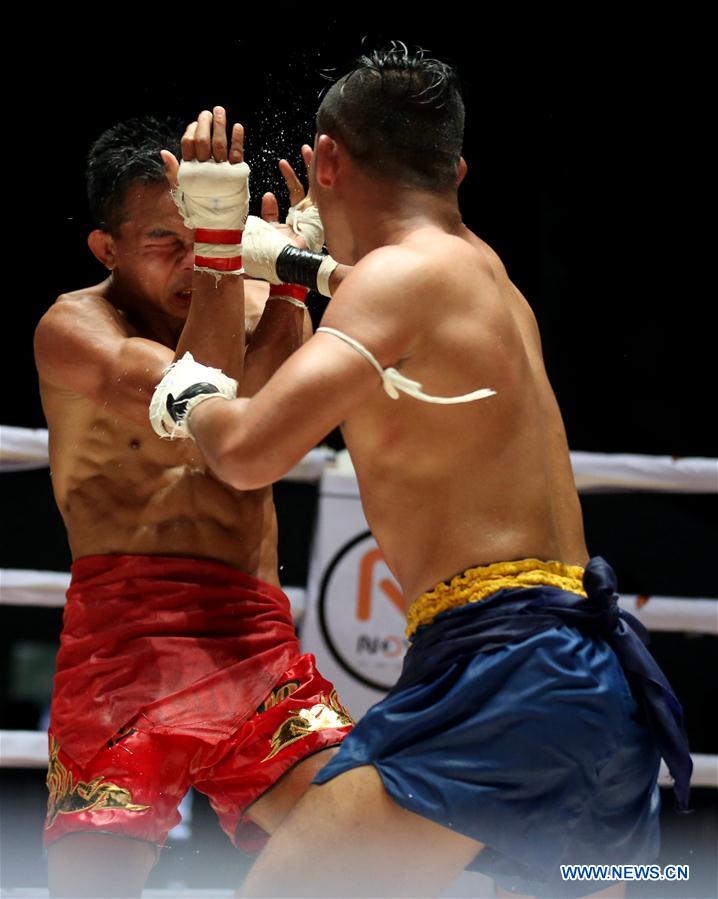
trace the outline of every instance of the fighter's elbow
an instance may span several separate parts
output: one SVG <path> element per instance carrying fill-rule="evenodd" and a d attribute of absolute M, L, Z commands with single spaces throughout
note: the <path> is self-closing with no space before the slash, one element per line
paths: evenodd
<path fill-rule="evenodd" d="M 230 486 L 239 491 L 248 491 L 260 489 L 270 485 L 273 482 L 271 478 L 264 476 L 249 469 L 239 468 L 235 468 L 225 479 Z"/>
<path fill-rule="evenodd" d="M 236 490 L 247 491 L 259 489 L 269 485 L 275 479 L 259 453 L 253 452 L 241 442 L 235 441 L 220 449 L 212 463 L 212 467 L 218 477 Z"/>

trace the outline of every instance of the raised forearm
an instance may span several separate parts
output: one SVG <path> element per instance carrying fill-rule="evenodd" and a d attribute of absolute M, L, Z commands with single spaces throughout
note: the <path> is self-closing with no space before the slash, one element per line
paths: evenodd
<path fill-rule="evenodd" d="M 200 114 L 196 123 L 190 124 L 182 139 L 182 164 L 165 151 L 163 157 L 168 178 L 174 186 L 173 196 L 186 226 L 194 231 L 194 266 L 190 311 L 177 348 L 176 360 L 189 351 L 197 361 L 221 370 L 238 381 L 241 375 L 244 350 L 244 287 L 242 277 L 242 246 L 249 201 L 248 183 L 249 169 L 243 161 L 243 129 L 238 123 L 232 128 L 231 147 L 227 147 L 226 116 L 224 107 L 216 106 L 212 114 L 205 110 Z"/>
<path fill-rule="evenodd" d="M 195 271 L 193 277 L 193 293 L 189 313 L 177 347 L 175 359 L 181 358 L 188 350 L 198 362 L 220 369 L 230 376 L 241 382 L 245 335 L 244 292 L 243 279 L 238 276 L 226 276 L 216 279 L 214 275 L 201 271 Z"/>
<path fill-rule="evenodd" d="M 278 299 L 267 301 L 246 353 L 243 378 L 240 391 L 243 396 L 252 396 L 262 387 L 289 356 L 297 350 L 303 343 L 308 313 L 306 309 Z"/>

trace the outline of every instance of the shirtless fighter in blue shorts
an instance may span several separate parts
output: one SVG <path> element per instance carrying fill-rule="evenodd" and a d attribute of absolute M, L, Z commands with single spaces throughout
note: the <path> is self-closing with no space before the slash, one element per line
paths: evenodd
<path fill-rule="evenodd" d="M 250 400 L 218 397 L 217 374 L 180 361 L 163 377 L 151 407 L 156 432 L 194 438 L 215 474 L 238 489 L 254 489 L 278 479 L 339 422 L 355 466 L 367 520 L 406 598 L 410 644 L 401 678 L 389 695 L 366 714 L 276 833 L 244 884 L 247 895 L 413 896 L 438 894 L 466 865 L 476 866 L 513 891 L 554 897 L 600 890 L 606 884 L 562 883 L 560 863 L 648 863 L 658 851 L 658 765 L 662 754 L 673 774 L 679 807 L 686 807 L 690 766 L 679 703 L 636 632 L 641 626 L 617 610 L 614 573 L 601 558 L 589 560 L 562 419 L 545 372 L 535 317 L 494 251 L 462 224 L 456 191 L 466 169 L 461 153 L 464 111 L 454 72 L 441 62 L 394 49 L 364 59 L 326 94 L 319 110 L 311 182 L 332 257 L 345 265 L 319 331 Z M 286 248 L 275 256 L 268 278 L 315 285 L 327 258 Z"/>

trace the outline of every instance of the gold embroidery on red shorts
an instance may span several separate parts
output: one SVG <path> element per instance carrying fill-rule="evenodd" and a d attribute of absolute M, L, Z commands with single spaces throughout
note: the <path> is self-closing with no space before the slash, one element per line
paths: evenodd
<path fill-rule="evenodd" d="M 51 738 L 50 756 L 47 779 L 49 795 L 46 829 L 51 827 L 59 814 L 67 814 L 79 812 L 106 809 L 120 809 L 136 812 L 147 810 L 150 806 L 132 803 L 131 792 L 105 780 L 100 775 L 88 783 L 79 781 L 75 784 L 73 775 L 58 758 L 59 746 L 55 739 Z"/>
<path fill-rule="evenodd" d="M 356 723 L 348 711 L 340 701 L 336 690 L 332 690 L 329 699 L 330 706 L 338 715 L 347 719 L 347 724 L 352 726 Z"/>
<path fill-rule="evenodd" d="M 330 728 L 339 728 L 352 726 L 354 721 L 338 699 L 337 693 L 334 689 L 329 697 L 321 696 L 320 702 L 308 709 L 295 709 L 275 732 L 271 739 L 271 752 L 261 761 L 268 761 L 288 746 L 313 733 Z"/>
<path fill-rule="evenodd" d="M 257 711 L 258 714 L 266 711 L 276 706 L 287 698 L 298 689 L 302 684 L 298 681 L 288 681 L 273 689 L 258 708 Z"/>

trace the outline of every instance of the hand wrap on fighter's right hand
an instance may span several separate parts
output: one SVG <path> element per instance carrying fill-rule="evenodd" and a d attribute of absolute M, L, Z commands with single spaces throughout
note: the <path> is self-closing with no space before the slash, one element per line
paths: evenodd
<path fill-rule="evenodd" d="M 298 248 L 288 240 L 282 232 L 271 224 L 253 216 L 249 216 L 245 228 L 243 253 L 245 272 L 249 277 L 267 281 L 271 284 L 297 284 L 330 297 L 329 277 L 338 264 L 331 256 L 323 255 Z"/>
<path fill-rule="evenodd" d="M 193 438 L 188 426 L 189 416 L 193 409 L 202 402 L 208 399 L 220 397 L 227 399 L 236 399 L 238 383 L 218 369 L 202 365 L 194 360 L 188 351 L 183 357 L 170 365 L 165 371 L 162 379 L 156 387 L 150 403 L 149 416 L 153 429 L 159 437 L 168 439 L 181 438 Z"/>
<path fill-rule="evenodd" d="M 243 235 L 249 208 L 249 166 L 245 163 L 232 164 L 210 160 L 182 160 L 178 173 L 178 185 L 172 192 L 173 198 L 187 227 L 195 231 L 195 269 L 216 274 L 242 274 Z"/>

